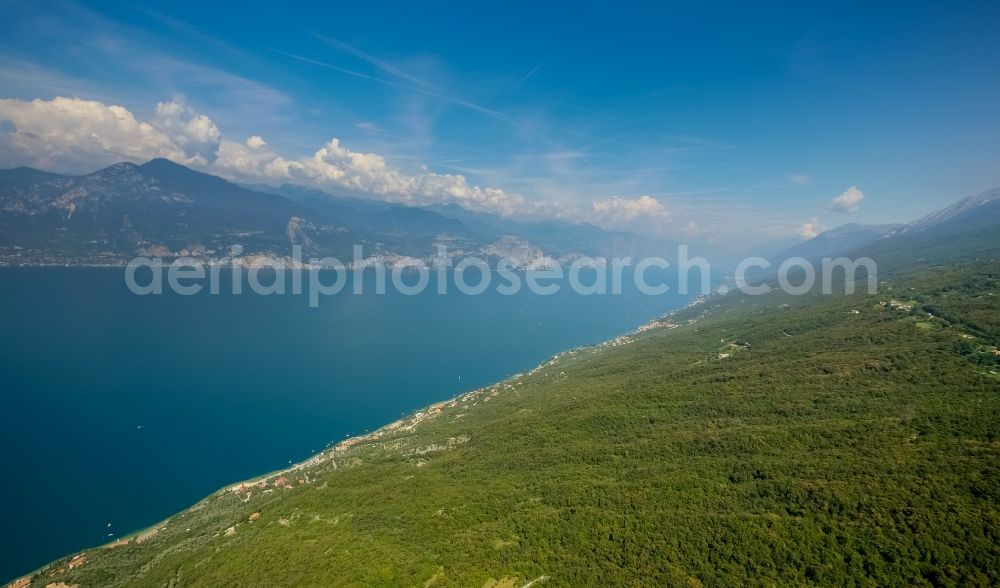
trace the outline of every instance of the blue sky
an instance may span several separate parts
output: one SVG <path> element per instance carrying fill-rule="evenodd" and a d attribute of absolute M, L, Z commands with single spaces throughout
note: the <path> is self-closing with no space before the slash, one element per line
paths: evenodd
<path fill-rule="evenodd" d="M 980 2 L 920 6 L 916 3 L 591 3 L 403 4 L 329 3 L 317 6 L 246 2 L 237 10 L 204 2 L 155 5 L 49 3 L 6 2 L 0 30 L 0 98 L 9 99 L 0 110 L 0 167 L 27 164 L 75 173 L 115 158 L 140 159 L 160 148 L 194 166 L 242 181 L 294 179 L 329 189 L 416 203 L 454 200 L 474 208 L 527 216 L 558 216 L 663 235 L 733 241 L 780 239 L 850 222 L 907 221 L 971 194 L 1000 185 L 1000 4 Z M 60 96 L 122 107 L 166 136 L 92 129 L 81 117 L 100 117 L 100 109 L 51 105 L 27 107 L 21 101 Z M 102 150 L 59 144 L 83 132 Z M 323 167 L 312 165 L 324 145 Z"/>

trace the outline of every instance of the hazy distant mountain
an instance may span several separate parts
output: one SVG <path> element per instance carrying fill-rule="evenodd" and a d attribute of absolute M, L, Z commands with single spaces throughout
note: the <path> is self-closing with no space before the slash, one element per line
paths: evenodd
<path fill-rule="evenodd" d="M 381 241 L 405 244 L 419 237 L 445 238 L 450 249 L 460 248 L 470 252 L 482 253 L 498 242 L 511 243 L 511 237 L 522 244 L 528 244 L 555 258 L 574 254 L 618 256 L 659 254 L 668 250 L 668 244 L 623 231 L 608 231 L 587 223 L 574 223 L 550 219 L 535 221 L 518 220 L 484 212 L 471 211 L 453 203 L 416 207 L 352 196 L 335 194 L 291 184 L 269 186 L 257 184 L 249 187 L 259 191 L 278 194 L 333 217 L 346 226 L 361 233 L 377 233 Z"/>
<path fill-rule="evenodd" d="M 580 253 L 610 257 L 634 257 L 656 255 L 672 258 L 676 251 L 676 242 L 647 238 L 625 231 L 605 230 L 588 223 L 574 223 L 552 219 L 533 221 L 520 221 L 482 212 L 470 211 L 455 204 L 431 205 L 426 209 L 461 222 L 470 229 L 485 237 L 495 239 L 513 235 L 533 244 L 556 256 Z"/>
<path fill-rule="evenodd" d="M 785 249 L 773 257 L 772 261 L 778 263 L 792 257 L 800 257 L 810 261 L 816 261 L 826 257 L 836 257 L 874 242 L 903 226 L 898 224 L 872 225 L 864 225 L 856 223 L 849 223 L 824 232 L 811 239 L 797 244 Z"/>
<path fill-rule="evenodd" d="M 246 186 L 260 192 L 277 194 L 338 219 L 341 224 L 357 230 L 430 236 L 449 233 L 469 236 L 477 234 L 460 222 L 425 209 L 369 199 L 331 194 L 320 190 L 308 188 L 286 183 L 279 186 L 256 185 Z"/>
<path fill-rule="evenodd" d="M 286 183 L 279 186 L 270 186 L 259 184 L 246 187 L 262 192 L 280 195 L 333 219 L 340 225 L 359 235 L 364 235 L 370 241 L 378 243 L 380 247 L 409 255 L 421 256 L 432 254 L 436 242 L 447 242 L 451 248 L 462 246 L 473 246 L 482 242 L 485 237 L 458 221 L 422 208 L 363 198 L 332 194 L 319 190 Z"/>
<path fill-rule="evenodd" d="M 802 243 L 801 239 L 797 237 L 788 237 L 785 238 L 753 245 L 748 251 L 744 250 L 740 252 L 740 258 L 746 257 L 747 253 L 769 259 L 784 251 Z"/>

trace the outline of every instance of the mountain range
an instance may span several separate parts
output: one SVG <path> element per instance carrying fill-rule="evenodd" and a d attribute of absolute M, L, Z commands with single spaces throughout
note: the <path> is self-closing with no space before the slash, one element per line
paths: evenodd
<path fill-rule="evenodd" d="M 414 207 L 341 193 L 335 194 L 294 185 L 239 185 L 160 158 L 143 164 L 121 163 L 81 176 L 64 175 L 23 167 L 0 171 L 0 265 L 122 265 L 135 256 L 190 257 L 236 263 L 252 263 L 261 256 L 288 259 L 294 245 L 301 247 L 303 258 L 333 256 L 349 262 L 355 245 L 362 245 L 364 257 L 378 256 L 392 265 L 431 259 L 442 245 L 450 255 L 478 255 L 488 258 L 510 257 L 523 267 L 564 263 L 580 256 L 633 257 L 656 255 L 671 258 L 677 242 L 643 237 L 629 232 L 606 230 L 591 224 L 552 220 L 527 221 L 467 210 L 453 203 Z M 1000 218 L 1000 192 L 999 188 L 974 196 L 908 224 L 863 225 L 852 222 L 824 232 L 805 242 L 774 244 L 784 249 L 767 255 L 775 269 L 787 258 L 800 257 L 812 261 L 868 250 L 878 252 L 888 240 L 935 241 L 938 247 L 947 244 L 947 235 L 992 225 Z M 759 271 L 750 278 L 759 279 L 768 274 Z"/>
<path fill-rule="evenodd" d="M 927 253 L 950 250 L 949 239 L 961 236 L 964 253 L 973 253 L 978 250 L 992 249 L 999 238 L 991 230 L 1000 224 L 1000 187 L 965 198 L 946 208 L 936 211 L 908 224 L 868 225 L 849 223 L 824 232 L 806 241 L 795 244 L 770 257 L 773 267 L 777 267 L 782 261 L 794 257 L 801 257 L 813 263 L 827 257 L 891 254 L 895 255 L 905 250 L 907 245 L 925 248 Z"/>
<path fill-rule="evenodd" d="M 466 210 L 454 204 L 421 208 L 319 191 L 289 184 L 278 186 L 253 185 L 241 186 L 163 159 L 155 159 L 143 164 L 119 163 L 83 176 L 68 176 L 23 167 L 0 171 L 0 263 L 7 265 L 87 264 L 120 265 L 137 255 L 232 259 L 231 247 L 240 245 L 244 259 L 259 255 L 288 258 L 294 245 L 301 246 L 304 258 L 331 256 L 350 260 L 355 243 L 364 246 L 364 255 L 403 259 L 432 257 L 442 244 L 452 253 L 478 254 L 490 257 L 509 256 L 525 266 L 576 257 L 652 254 L 665 249 L 665 244 L 622 231 L 606 231 L 593 225 L 554 221 L 522 221 Z"/>

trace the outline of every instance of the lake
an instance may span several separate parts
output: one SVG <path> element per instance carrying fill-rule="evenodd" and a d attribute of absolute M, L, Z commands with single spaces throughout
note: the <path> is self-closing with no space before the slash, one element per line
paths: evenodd
<path fill-rule="evenodd" d="M 0 492 L 0 515 L 7 536 L 0 557 L 0 580 L 15 577 L 62 555 L 141 529 L 182 510 L 220 487 L 300 461 L 331 442 L 378 427 L 420 407 L 499 380 L 526 369 L 567 348 L 604 341 L 688 302 L 688 296 L 640 294 L 628 279 L 621 295 L 579 295 L 566 288 L 548 297 L 525 290 L 508 297 L 491 290 L 478 296 L 428 291 L 416 296 L 343 293 L 322 299 L 318 308 L 310 308 L 305 295 L 274 296 L 218 294 L 136 296 L 126 288 L 122 269 L 74 268 L 8 268 L 0 270 L 0 354 L 2 370 L 2 414 L 5 443 L 0 459 L 6 477 Z"/>

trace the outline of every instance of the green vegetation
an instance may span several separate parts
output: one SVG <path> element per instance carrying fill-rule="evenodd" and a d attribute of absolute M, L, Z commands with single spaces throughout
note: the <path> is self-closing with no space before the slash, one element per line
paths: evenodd
<path fill-rule="evenodd" d="M 878 295 L 721 297 L 671 316 L 677 328 L 659 327 L 631 337 L 631 342 L 569 352 L 534 372 L 478 392 L 285 474 L 287 488 L 272 474 L 264 486 L 220 492 L 157 527 L 156 534 L 122 547 L 89 549 L 82 564 L 66 570 L 69 557 L 35 573 L 35 585 L 62 582 L 84 586 L 179 585 L 522 586 L 538 578 L 534 586 L 937 585 L 1000 585 L 1000 314 L 1000 263 L 980 261 L 940 268 L 912 267 L 885 276 Z"/>

